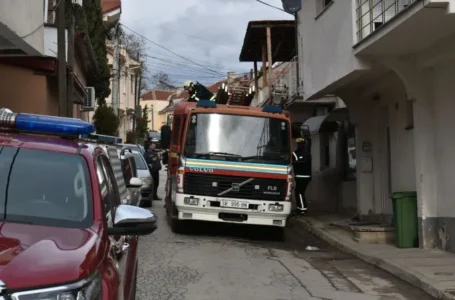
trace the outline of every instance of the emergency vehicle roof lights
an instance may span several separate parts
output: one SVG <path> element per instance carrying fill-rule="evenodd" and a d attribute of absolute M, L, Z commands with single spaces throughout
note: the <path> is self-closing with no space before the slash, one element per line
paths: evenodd
<path fill-rule="evenodd" d="M 104 135 L 93 133 L 87 136 L 88 139 L 92 139 L 97 141 L 98 143 L 115 144 L 121 144 L 123 140 L 122 139 L 122 138 L 114 136 Z"/>
<path fill-rule="evenodd" d="M 266 105 L 264 106 L 262 111 L 264 112 L 271 113 L 282 113 L 283 111 L 281 107 L 282 106 L 276 105 Z"/>
<path fill-rule="evenodd" d="M 207 100 L 199 100 L 196 106 L 196 107 L 209 108 L 216 108 L 217 106 L 215 101 Z"/>
<path fill-rule="evenodd" d="M 57 135 L 71 135 L 78 136 L 95 132 L 95 128 L 93 124 L 74 118 L 60 117 L 36 114 L 18 113 L 14 113 L 7 109 L 0 108 L 0 127 L 4 127 L 19 131 L 37 133 Z"/>

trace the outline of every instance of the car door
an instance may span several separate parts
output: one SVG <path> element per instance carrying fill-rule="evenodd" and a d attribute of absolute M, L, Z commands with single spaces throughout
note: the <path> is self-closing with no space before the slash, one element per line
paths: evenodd
<path fill-rule="evenodd" d="M 113 175 L 112 168 L 107 157 L 101 154 L 96 160 L 97 172 L 99 178 L 103 199 L 103 205 L 107 223 L 108 226 L 112 226 L 114 221 L 115 213 L 115 209 L 120 203 L 120 199 L 114 176 Z M 125 247 L 125 236 L 111 236 L 110 234 L 109 238 L 111 245 L 111 253 L 115 262 L 115 266 L 117 270 L 120 282 L 118 291 L 119 299 L 129 299 L 124 297 L 125 293 L 126 269 L 126 262 L 128 247 Z"/>
<path fill-rule="evenodd" d="M 119 274 L 121 278 L 121 287 L 124 299 L 130 299 L 135 287 L 133 285 L 135 274 L 137 255 L 137 243 L 138 239 L 137 236 L 113 236 L 112 240 L 117 257 Z M 103 164 L 103 168 L 105 172 L 109 185 L 112 189 L 113 193 L 116 195 L 113 202 L 114 212 L 115 214 L 115 207 L 121 204 L 120 196 L 118 191 L 118 187 L 116 183 L 116 180 L 112 166 L 106 156 L 101 156 L 101 160 Z"/>

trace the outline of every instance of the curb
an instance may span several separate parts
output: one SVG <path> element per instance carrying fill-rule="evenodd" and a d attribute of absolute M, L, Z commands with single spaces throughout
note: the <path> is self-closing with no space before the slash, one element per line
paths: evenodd
<path fill-rule="evenodd" d="M 301 227 L 307 231 L 324 240 L 333 246 L 344 252 L 352 255 L 387 272 L 391 273 L 395 276 L 424 291 L 431 296 L 441 300 L 455 300 L 455 295 L 450 294 L 443 290 L 434 286 L 431 282 L 419 277 L 407 270 L 399 267 L 389 261 L 388 260 L 364 254 L 355 249 L 344 244 L 340 241 L 335 236 L 324 230 L 324 227 L 314 227 L 308 220 L 300 219 L 298 220 L 294 218 L 288 222 Z"/>

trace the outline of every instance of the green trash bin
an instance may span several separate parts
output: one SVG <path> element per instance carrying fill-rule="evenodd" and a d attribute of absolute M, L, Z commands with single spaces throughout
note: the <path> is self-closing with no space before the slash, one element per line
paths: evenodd
<path fill-rule="evenodd" d="M 399 248 L 409 248 L 418 247 L 418 230 L 417 207 L 417 193 L 413 191 L 414 192 L 398 192 L 392 193 L 391 198 L 393 202 L 393 209 L 394 217 L 393 217 L 396 234 L 396 246 Z"/>

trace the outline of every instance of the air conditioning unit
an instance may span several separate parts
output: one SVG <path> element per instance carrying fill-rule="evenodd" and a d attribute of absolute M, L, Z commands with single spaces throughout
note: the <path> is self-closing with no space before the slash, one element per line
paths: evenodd
<path fill-rule="evenodd" d="M 82 106 L 82 110 L 88 111 L 89 110 L 94 110 L 96 105 L 95 92 L 95 88 L 93 87 L 86 87 L 86 95 L 84 100 L 84 104 Z"/>

